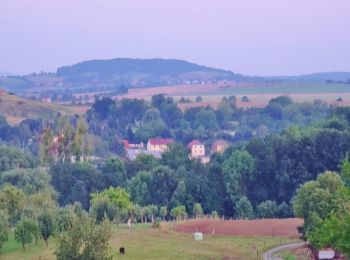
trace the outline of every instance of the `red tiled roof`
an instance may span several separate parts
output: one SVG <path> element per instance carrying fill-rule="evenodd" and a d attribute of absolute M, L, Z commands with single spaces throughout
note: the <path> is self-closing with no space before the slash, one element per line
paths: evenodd
<path fill-rule="evenodd" d="M 227 146 L 228 146 L 228 142 L 227 142 L 224 140 L 218 140 L 213 143 L 213 147 L 216 146 L 220 145 Z"/>
<path fill-rule="evenodd" d="M 152 145 L 167 145 L 173 142 L 173 139 L 169 138 L 151 138 L 150 140 L 149 138 L 149 143 Z"/>
<path fill-rule="evenodd" d="M 121 140 L 122 145 L 123 143 L 124 149 L 128 149 L 129 148 L 129 144 L 128 140 Z"/>
<path fill-rule="evenodd" d="M 202 143 L 198 140 L 194 140 L 190 142 L 187 147 L 189 148 L 187 149 L 193 149 L 191 148 L 195 145 L 202 145 Z"/>

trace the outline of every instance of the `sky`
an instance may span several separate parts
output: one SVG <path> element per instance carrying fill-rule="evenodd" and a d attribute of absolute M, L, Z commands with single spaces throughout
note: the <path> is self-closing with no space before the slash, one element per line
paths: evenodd
<path fill-rule="evenodd" d="M 48 72 L 55 72 L 58 67 L 92 59 L 107 59 L 120 57 L 141 58 L 171 58 L 182 59 L 204 65 L 230 70 L 247 75 L 294 75 L 330 71 L 350 71 L 350 0 L 157 0 L 0 0 L 0 72 L 10 72 L 18 74 L 24 74 L 43 71 Z"/>

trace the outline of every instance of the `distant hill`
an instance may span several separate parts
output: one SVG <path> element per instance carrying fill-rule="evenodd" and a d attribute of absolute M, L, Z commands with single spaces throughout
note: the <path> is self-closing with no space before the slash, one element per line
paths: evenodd
<path fill-rule="evenodd" d="M 316 83 L 323 83 L 328 81 L 337 82 L 343 82 L 347 83 L 350 82 L 350 72 L 322 72 L 324 73 L 319 73 L 309 74 L 297 76 L 281 76 L 265 77 L 265 79 L 275 80 L 286 81 L 305 83 L 315 82 Z"/>
<path fill-rule="evenodd" d="M 0 77 L 0 86 L 9 91 L 22 94 L 25 93 L 41 93 L 44 91 L 54 91 L 64 93 L 68 91 L 76 93 L 106 91 L 117 91 L 122 87 L 148 87 L 190 84 L 203 84 L 223 82 L 238 82 L 252 80 L 252 78 L 226 70 L 212 68 L 196 64 L 181 60 L 169 59 L 138 59 L 118 58 L 109 60 L 98 60 L 86 61 L 72 65 L 58 68 L 56 73 L 49 73 L 33 74 L 25 76 L 18 76 Z"/>
<path fill-rule="evenodd" d="M 89 83 L 96 82 L 105 83 L 109 82 L 113 84 L 121 84 L 137 86 L 150 86 L 171 85 L 188 82 L 214 82 L 223 80 L 232 81 L 240 81 L 248 79 L 242 75 L 234 73 L 230 71 L 222 70 L 199 65 L 185 61 L 170 59 L 137 59 L 117 58 L 119 59 L 86 61 L 71 66 L 67 66 L 59 68 L 56 73 L 58 77 L 64 78 L 64 82 L 71 82 L 69 83 L 80 82 Z"/>

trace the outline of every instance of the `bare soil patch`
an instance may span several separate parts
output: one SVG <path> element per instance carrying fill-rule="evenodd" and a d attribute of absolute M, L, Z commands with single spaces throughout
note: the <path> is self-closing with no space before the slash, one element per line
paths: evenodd
<path fill-rule="evenodd" d="M 303 224 L 303 220 L 295 218 L 290 218 L 288 219 L 270 219 L 248 220 L 229 220 L 225 221 L 216 219 L 203 219 L 193 220 L 182 222 L 176 225 L 175 230 L 178 232 L 188 233 L 192 233 L 198 231 L 207 234 L 234 236 L 255 237 L 259 236 L 278 237 L 299 238 L 297 227 Z"/>

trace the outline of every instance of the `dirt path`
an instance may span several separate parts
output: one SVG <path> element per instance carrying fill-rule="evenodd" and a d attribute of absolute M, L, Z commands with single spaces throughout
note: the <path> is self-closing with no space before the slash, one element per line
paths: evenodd
<path fill-rule="evenodd" d="M 271 249 L 267 251 L 263 254 L 263 259 L 266 260 L 280 260 L 281 258 L 277 256 L 273 256 L 276 254 L 281 251 L 287 250 L 294 249 L 305 246 L 305 242 L 298 242 L 300 243 L 295 243 L 282 245 Z"/>

